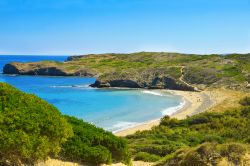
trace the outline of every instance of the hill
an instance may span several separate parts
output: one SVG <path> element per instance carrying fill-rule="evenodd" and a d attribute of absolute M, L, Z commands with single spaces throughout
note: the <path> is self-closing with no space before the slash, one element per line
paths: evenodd
<path fill-rule="evenodd" d="M 194 90 L 203 89 L 209 87 L 223 87 L 240 90 L 249 91 L 250 85 L 247 83 L 250 82 L 250 54 L 232 54 L 224 56 L 220 55 L 205 55 L 183 54 L 175 53 L 153 52 L 139 52 L 141 53 L 123 54 L 102 54 L 78 56 L 69 57 L 67 61 L 63 62 L 46 61 L 29 63 L 21 63 L 15 62 L 5 65 L 3 71 L 6 74 L 39 75 L 62 76 L 75 76 L 96 77 L 97 81 L 91 86 L 98 87 L 118 87 L 141 88 L 149 88 L 187 90 Z"/>

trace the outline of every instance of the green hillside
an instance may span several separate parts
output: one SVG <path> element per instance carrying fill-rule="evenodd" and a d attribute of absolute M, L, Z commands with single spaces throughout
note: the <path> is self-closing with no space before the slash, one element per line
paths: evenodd
<path fill-rule="evenodd" d="M 121 54 L 102 54 L 81 56 L 69 57 L 67 62 L 58 62 L 48 61 L 28 63 L 16 63 L 7 64 L 4 68 L 4 73 L 9 74 L 40 75 L 86 76 L 91 77 L 97 77 L 97 82 L 92 86 L 101 87 L 120 87 L 143 88 L 160 88 L 187 90 L 194 90 L 194 87 L 201 89 L 208 87 L 224 87 L 232 89 L 249 90 L 250 86 L 247 82 L 250 82 L 250 54 L 232 54 L 224 56 L 220 55 L 199 55 L 174 53 L 154 52 L 139 52 L 141 53 Z"/>

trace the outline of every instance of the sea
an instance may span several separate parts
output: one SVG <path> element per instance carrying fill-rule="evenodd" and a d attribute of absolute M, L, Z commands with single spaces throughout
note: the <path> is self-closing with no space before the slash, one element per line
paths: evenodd
<path fill-rule="evenodd" d="M 133 89 L 105 89 L 91 88 L 89 85 L 95 82 L 96 78 L 70 77 L 33 76 L 7 75 L 2 74 L 3 67 L 6 63 L 15 62 L 33 62 L 45 60 L 65 61 L 68 56 L 41 56 L 7 55 L 9 56 L 0 55 L 0 82 L 6 82 L 25 92 L 36 95 L 57 107 L 60 112 L 67 115 L 74 116 L 104 129 L 115 133 L 116 132 L 136 126 L 152 120 L 158 119 L 165 115 L 170 115 L 184 106 L 184 102 L 181 96 L 174 95 L 168 92 L 157 90 Z"/>

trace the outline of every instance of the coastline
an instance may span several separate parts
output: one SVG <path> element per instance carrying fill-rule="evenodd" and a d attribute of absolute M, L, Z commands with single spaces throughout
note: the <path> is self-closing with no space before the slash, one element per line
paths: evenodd
<path fill-rule="evenodd" d="M 181 96 L 184 102 L 183 107 L 170 114 L 171 117 L 179 119 L 183 119 L 189 116 L 203 112 L 207 110 L 213 106 L 216 102 L 211 93 L 211 91 L 194 92 L 190 91 L 167 90 L 162 90 L 160 91 L 172 93 L 170 94 Z M 139 124 L 130 128 L 125 129 L 114 133 L 116 136 L 120 136 L 123 137 L 128 135 L 133 134 L 137 131 L 149 130 L 153 127 L 159 125 L 160 121 L 160 119 L 156 119 L 148 121 L 147 121 L 141 124 Z"/>

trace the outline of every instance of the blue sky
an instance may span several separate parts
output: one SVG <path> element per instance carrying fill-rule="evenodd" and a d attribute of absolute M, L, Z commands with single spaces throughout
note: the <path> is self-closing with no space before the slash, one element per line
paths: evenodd
<path fill-rule="evenodd" d="M 234 52 L 243 53 L 250 52 L 250 0 L 0 0 L 0 54 L 36 54 L 59 55 L 118 52 L 159 51 L 208 54 L 213 53 L 230 53 Z"/>

